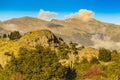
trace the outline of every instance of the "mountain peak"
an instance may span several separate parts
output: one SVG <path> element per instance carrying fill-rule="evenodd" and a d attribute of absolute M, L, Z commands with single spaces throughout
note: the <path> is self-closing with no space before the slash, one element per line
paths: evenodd
<path fill-rule="evenodd" d="M 32 33 L 34 33 L 34 30 L 42 29 L 46 29 L 50 30 L 56 34 L 62 37 L 65 41 L 69 43 L 70 41 L 75 42 L 85 46 L 94 46 L 92 45 L 96 44 L 96 40 L 93 39 L 95 39 L 106 40 L 106 39 L 108 40 L 117 43 L 115 42 L 120 42 L 120 26 L 118 25 L 107 23 L 97 20 L 93 19 L 91 19 L 87 22 L 84 22 L 78 19 L 71 18 L 71 19 L 62 20 L 58 20 L 54 19 L 50 21 L 46 21 L 35 18 L 30 17 L 26 16 L 26 17 L 12 19 L 7 21 L 2 22 L 3 25 L 0 27 L 3 28 L 5 30 L 7 29 L 9 31 L 12 29 L 20 31 L 24 33 L 28 32 L 33 31 Z M 47 34 L 46 33 L 46 31 L 42 32 L 44 33 L 43 35 Z M 97 44 L 100 43 L 99 41 Z M 35 33 L 37 33 L 36 30 Z M 39 35 L 39 30 L 38 33 Z M 50 34 L 52 33 L 47 33 Z M 117 45 L 119 44 L 114 44 Z M 0 32 L 2 32 L 1 30 Z M 34 37 L 33 35 L 32 37 Z"/>
<path fill-rule="evenodd" d="M 37 30 L 30 32 L 26 34 L 20 39 L 20 43 L 24 43 L 23 44 L 25 43 L 33 47 L 34 47 L 38 44 L 40 44 L 44 46 L 51 46 L 53 44 L 57 44 L 61 42 L 63 40 L 60 40 L 60 38 L 54 35 L 51 31 L 46 29 L 41 29 L 43 30 Z"/>
<path fill-rule="evenodd" d="M 44 21 L 44 20 L 33 17 L 25 16 L 26 17 L 14 18 L 13 19 L 4 21 L 4 22 L 17 21 Z M 47 21 L 46 20 L 46 22 L 47 22 Z"/>

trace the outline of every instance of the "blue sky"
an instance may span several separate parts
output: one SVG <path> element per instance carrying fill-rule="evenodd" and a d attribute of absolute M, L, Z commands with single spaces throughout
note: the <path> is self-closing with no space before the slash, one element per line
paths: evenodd
<path fill-rule="evenodd" d="M 0 20 L 5 20 L 9 19 L 14 18 L 25 16 L 30 16 L 37 17 L 38 14 L 40 9 L 47 10 L 47 11 L 51 11 L 59 13 L 59 16 L 55 18 L 61 19 L 62 19 L 62 18 L 65 14 L 74 13 L 81 9 L 86 9 L 91 10 L 95 12 L 95 14 L 94 18 L 107 22 L 115 23 L 120 24 L 120 0 L 0 0 Z"/>

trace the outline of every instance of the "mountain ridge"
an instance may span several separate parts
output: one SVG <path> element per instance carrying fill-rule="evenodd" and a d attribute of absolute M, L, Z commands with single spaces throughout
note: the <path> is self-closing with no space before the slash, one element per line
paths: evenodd
<path fill-rule="evenodd" d="M 58 35 L 64 39 L 64 41 L 68 43 L 72 41 L 73 42 L 75 42 L 81 45 L 88 46 L 93 46 L 97 44 L 99 44 L 99 42 L 96 43 L 97 40 L 103 42 L 108 41 L 113 44 L 115 43 L 115 46 L 119 44 L 120 40 L 120 25 L 110 24 L 112 23 L 107 23 L 93 19 L 90 20 L 86 22 L 76 19 L 72 18 L 73 19 L 59 20 L 54 19 L 50 21 L 41 20 L 36 18 L 28 17 L 20 17 L 22 18 L 17 18 L 10 20 L 4 21 L 2 22 L 2 26 L 0 26 L 0 28 L 1 28 L 8 31 L 12 31 L 17 30 L 24 34 L 24 33 L 29 32 L 35 30 L 43 29 L 47 29 L 51 31 L 57 35 Z M 111 47 L 113 46 L 111 45 L 110 45 Z"/>

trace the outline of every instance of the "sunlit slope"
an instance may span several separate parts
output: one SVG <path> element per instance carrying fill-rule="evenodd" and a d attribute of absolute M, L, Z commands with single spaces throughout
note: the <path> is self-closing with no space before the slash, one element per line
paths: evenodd
<path fill-rule="evenodd" d="M 95 46 L 100 43 L 106 42 L 112 44 L 114 44 L 109 46 L 113 48 L 115 45 L 115 47 L 119 47 L 120 39 L 120 26 L 118 25 L 113 24 L 109 23 L 107 23 L 93 19 L 90 20 L 85 22 L 78 19 L 75 19 L 71 18 L 73 19 L 60 20 L 56 20 L 54 19 L 50 21 L 46 21 L 35 18 L 29 17 L 23 17 L 21 18 L 17 18 L 9 20 L 2 22 L 2 24 L 1 28 L 8 31 L 12 31 L 17 30 L 21 32 L 22 33 L 28 32 L 30 31 L 42 29 L 46 29 L 50 30 L 55 34 L 63 38 L 65 42 L 70 43 L 68 42 L 72 42 L 70 41 L 78 43 L 81 45 L 88 46 Z M 96 42 L 96 41 L 100 41 L 101 42 Z"/>
<path fill-rule="evenodd" d="M 58 43 L 63 42 L 60 38 L 54 35 L 51 31 L 45 29 L 43 30 L 37 30 L 27 33 L 23 35 L 22 36 L 20 39 L 16 40 L 10 40 L 7 38 L 0 38 L 0 64 L 4 65 L 8 61 L 11 56 L 7 55 L 6 54 L 6 53 L 13 54 L 16 56 L 17 56 L 19 52 L 19 48 L 23 47 L 31 49 L 32 49 L 36 48 L 34 47 L 38 45 L 47 46 L 51 46 L 51 47 L 58 44 Z"/>

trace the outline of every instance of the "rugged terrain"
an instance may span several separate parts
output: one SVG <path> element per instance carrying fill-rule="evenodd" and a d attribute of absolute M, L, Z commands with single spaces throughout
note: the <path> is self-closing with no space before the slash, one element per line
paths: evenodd
<path fill-rule="evenodd" d="M 118 25 L 113 24 L 109 23 L 102 22 L 94 19 L 92 19 L 86 22 L 76 19 L 57 20 L 54 19 L 50 21 L 46 21 L 35 18 L 29 17 L 24 17 L 20 18 L 17 18 L 1 22 L 0 23 L 0 33 L 7 33 L 11 31 L 17 30 L 21 32 L 21 33 L 25 33 L 31 31 L 41 29 L 46 29 L 50 30 L 57 35 L 61 37 L 68 43 L 72 41 L 73 42 L 75 42 L 81 45 L 88 46 L 92 46 L 97 48 L 101 47 L 105 47 L 111 49 L 120 49 L 120 26 Z"/>
<path fill-rule="evenodd" d="M 30 32 L 27 33 L 23 35 L 22 36 L 20 39 L 16 40 L 11 40 L 8 38 L 0 38 L 0 64 L 5 65 L 7 61 L 8 60 L 9 60 L 7 56 L 4 54 L 9 52 L 10 54 L 13 53 L 14 53 L 15 56 L 17 56 L 19 52 L 19 49 L 22 47 L 28 48 L 32 49 L 30 48 L 35 48 L 37 45 L 48 46 L 52 48 L 52 47 L 56 46 L 60 43 L 64 43 L 64 42 L 60 37 L 53 35 L 55 34 L 50 31 L 45 29 L 42 30 L 37 30 Z"/>
<path fill-rule="evenodd" d="M 57 36 L 52 32 L 51 31 L 46 29 L 41 29 L 43 30 L 37 30 L 25 33 L 26 34 L 20 35 L 16 35 L 17 33 L 16 31 L 10 32 L 9 36 L 3 37 L 0 38 L 0 80 L 58 80 L 56 79 L 63 80 L 94 80 L 92 79 L 99 80 L 118 80 L 120 76 L 120 69 L 120 65 L 117 63 L 120 63 L 120 53 L 116 50 L 110 50 L 103 48 L 97 49 L 90 47 L 83 47 L 85 46 L 78 47 L 76 43 L 72 42 L 68 44 L 66 44 L 62 38 L 58 36 Z M 18 36 L 17 38 L 15 37 Z M 10 38 L 13 37 L 15 38 Z"/>

